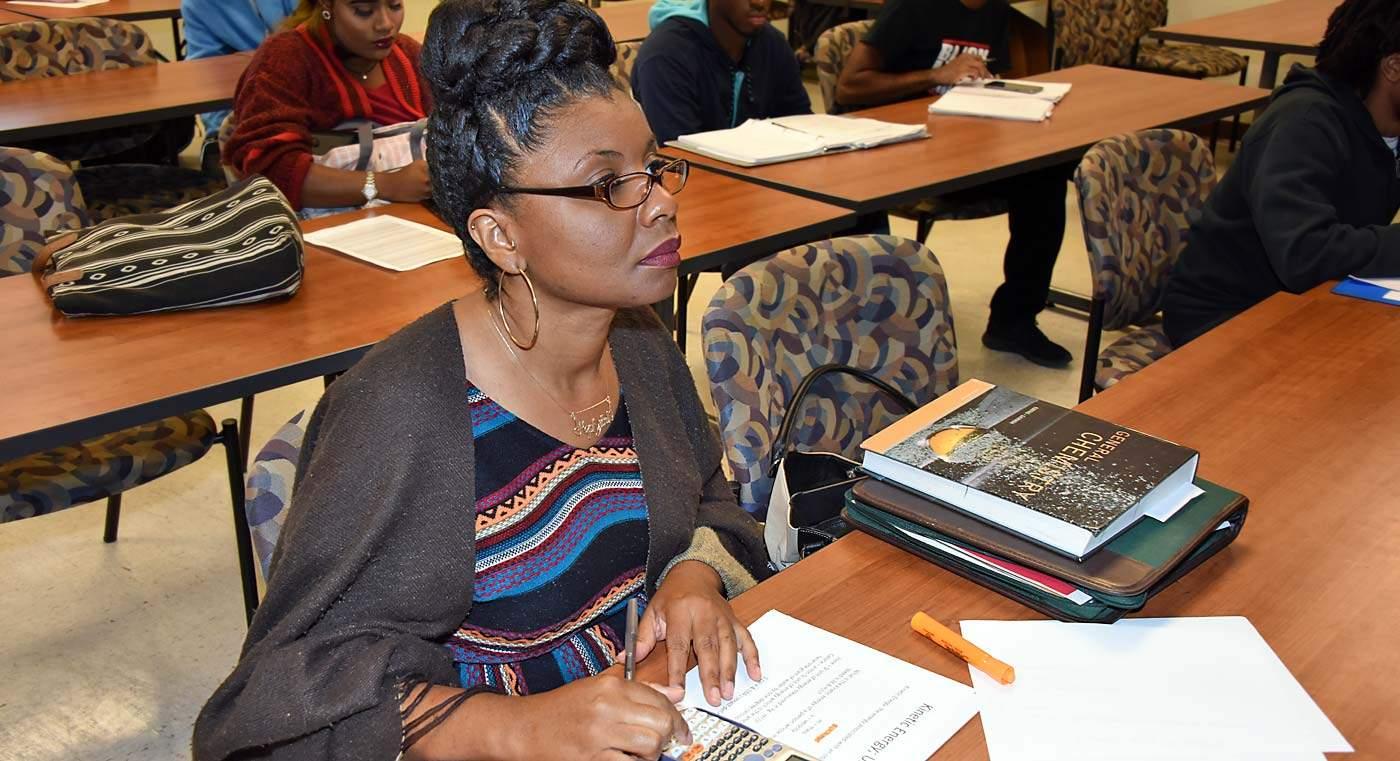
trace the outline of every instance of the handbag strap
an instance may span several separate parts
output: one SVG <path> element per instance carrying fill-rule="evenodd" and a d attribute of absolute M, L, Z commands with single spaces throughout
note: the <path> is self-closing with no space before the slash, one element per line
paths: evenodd
<path fill-rule="evenodd" d="M 839 363 L 829 363 L 813 369 L 803 380 L 794 393 L 785 413 L 783 421 L 776 435 L 770 454 L 771 461 L 769 471 L 769 477 L 775 476 L 779 465 L 788 452 L 788 441 L 802 404 L 816 381 L 829 374 L 838 373 L 848 375 L 871 384 L 885 394 L 908 413 L 917 409 L 918 405 L 890 383 L 876 376 L 871 372 Z"/>
<path fill-rule="evenodd" d="M 414 161 L 424 160 L 424 140 L 427 122 L 426 119 L 414 123 L 412 130 L 410 132 L 410 145 L 411 155 Z"/>

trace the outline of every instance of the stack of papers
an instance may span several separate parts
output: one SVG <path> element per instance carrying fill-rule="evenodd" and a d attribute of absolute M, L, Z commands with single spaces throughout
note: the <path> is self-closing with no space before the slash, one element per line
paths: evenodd
<path fill-rule="evenodd" d="M 463 256 L 465 251 L 457 235 L 422 224 L 387 215 L 383 215 L 358 220 L 306 234 L 303 239 L 308 243 L 332 249 L 381 267 L 396 271 L 407 271 L 432 263 Z"/>
<path fill-rule="evenodd" d="M 1014 80 L 984 80 L 954 87 L 928 107 L 931 114 L 975 116 L 1020 121 L 1040 122 L 1049 118 L 1054 108 L 1071 89 L 1072 84 Z M 990 86 L 998 83 L 1036 88 L 1039 92 L 1027 93 Z"/>
<path fill-rule="evenodd" d="M 751 119 L 734 128 L 680 136 L 669 145 L 740 166 L 756 166 L 810 157 L 832 152 L 863 149 L 927 136 L 925 125 L 905 125 L 869 119 L 819 114 L 784 117 L 768 120 Z"/>
<path fill-rule="evenodd" d="M 819 761 L 925 761 L 976 713 L 974 694 L 967 686 L 772 610 L 748 628 L 760 652 L 764 681 L 750 680 L 741 661 L 737 667 L 733 699 L 714 709 L 705 702 L 697 667 L 687 674 L 685 703 L 723 716 Z"/>
<path fill-rule="evenodd" d="M 1352 752 L 1351 747 L 1245 617 L 1238 617 L 1121 620 L 1113 625 L 1064 623 L 1051 621 L 962 621 L 962 635 L 1016 669 L 1016 682 L 1005 686 L 972 668 L 991 761 L 1123 760 L 1148 761 L 1325 761 L 1324 752 Z"/>

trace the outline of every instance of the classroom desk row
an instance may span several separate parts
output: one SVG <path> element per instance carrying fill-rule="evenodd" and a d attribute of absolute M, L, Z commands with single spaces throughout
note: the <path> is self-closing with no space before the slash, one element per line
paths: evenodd
<path fill-rule="evenodd" d="M 397 276 L 311 248 L 304 291 L 289 301 L 221 310 L 115 319 L 73 320 L 55 319 L 32 281 L 12 278 L 0 280 L 0 324 L 7 324 L 7 343 L 26 363 L 0 366 L 0 386 L 16 390 L 6 399 L 17 412 L 0 419 L 0 460 L 347 368 L 375 342 L 467 287 L 464 262 L 452 262 Z M 856 213 L 885 207 L 927 192 L 950 190 L 1068 160 L 1104 137 L 1140 129 L 1214 118 L 1228 110 L 1253 108 L 1267 95 L 1249 88 L 1095 67 L 1057 72 L 1077 87 L 1049 123 L 1023 124 L 926 115 L 926 100 L 861 112 L 896 121 L 926 121 L 933 139 L 749 170 L 698 171 L 681 200 L 680 226 L 685 242 L 681 278 L 726 264 L 750 261 L 805 241 L 823 238 L 853 226 Z M 144 79 L 148 87 L 162 80 L 160 72 L 207 62 L 195 61 L 119 71 L 44 80 L 59 89 L 99 80 L 112 88 L 108 74 Z M 177 95 L 156 90 L 145 95 L 166 109 Z M 264 341 L 288 331 L 275 326 L 298 325 L 284 340 Z M 346 316 L 343 304 L 369 305 Z M 69 108 L 80 115 L 77 97 Z"/>
<path fill-rule="evenodd" d="M 1201 475 L 1250 497 L 1250 514 L 1237 541 L 1151 600 L 1137 617 L 1246 616 L 1357 751 L 1336 759 L 1390 761 L 1400 747 L 1400 722 L 1393 717 L 1400 700 L 1400 650 L 1394 643 L 1400 623 L 1400 568 L 1395 548 L 1400 545 L 1400 356 L 1400 308 L 1331 294 L 1329 284 L 1302 295 L 1279 294 L 1076 408 L 1199 450 Z M 746 624 L 775 609 L 968 685 L 967 664 L 912 632 L 908 621 L 920 609 L 949 624 L 964 619 L 1044 619 L 1041 614 L 867 535 L 855 532 L 735 599 L 735 611 Z M 939 761 L 968 761 L 988 759 L 980 718 L 975 718 L 933 757 Z M 664 679 L 664 657 L 641 663 L 639 678 Z"/>
<path fill-rule="evenodd" d="M 0 324 L 6 325 L 6 352 L 25 361 L 0 363 L 0 386 L 7 389 L 0 424 L 0 461 L 155 419 L 348 369 L 373 345 L 426 312 L 479 286 L 464 257 L 397 274 L 308 244 L 302 289 L 291 299 L 220 309 L 125 317 L 66 319 L 54 313 L 35 279 L 25 276 L 0 277 Z M 827 237 L 855 222 L 850 211 L 744 183 L 697 169 L 682 195 L 683 275 L 730 261 L 748 260 L 799 242 Z M 445 229 L 446 225 L 420 205 L 394 204 L 386 207 L 320 218 L 303 224 L 307 232 L 370 215 L 391 214 Z"/>

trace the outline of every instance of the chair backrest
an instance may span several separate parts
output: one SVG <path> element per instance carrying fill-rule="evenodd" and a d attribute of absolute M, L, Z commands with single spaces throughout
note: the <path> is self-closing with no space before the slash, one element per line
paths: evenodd
<path fill-rule="evenodd" d="M 0 147 L 0 276 L 30 272 L 35 257 L 49 235 L 64 230 L 78 229 L 87 225 L 89 220 L 81 191 L 70 166 L 46 154 L 10 147 Z"/>
<path fill-rule="evenodd" d="M 642 43 L 638 41 L 616 43 L 616 58 L 609 70 L 614 80 L 623 91 L 631 95 L 632 91 L 631 82 L 631 77 Z"/>
<path fill-rule="evenodd" d="M 68 20 L 41 20 L 0 26 L 0 81 L 59 76 L 89 71 L 125 68 L 156 63 L 160 60 L 148 35 L 134 23 L 108 18 L 80 18 Z"/>
<path fill-rule="evenodd" d="M 307 411 L 301 411 L 277 431 L 258 453 L 251 464 L 246 478 L 245 511 L 248 527 L 264 578 L 268 576 L 270 564 L 291 497 L 300 452 L 310 415 Z"/>
<path fill-rule="evenodd" d="M 825 31 L 819 36 L 814 49 L 814 59 L 817 71 L 819 85 L 826 113 L 839 113 L 836 98 L 837 83 L 841 72 L 847 60 L 859 41 L 863 40 L 873 25 L 872 19 L 840 24 Z"/>
<path fill-rule="evenodd" d="M 1168 0 L 1135 0 L 1141 28 L 1139 35 L 1145 34 L 1152 29 L 1168 24 L 1169 10 Z"/>
<path fill-rule="evenodd" d="M 740 487 L 740 505 L 762 517 L 773 485 L 768 470 L 770 451 L 795 390 L 812 370 L 827 363 L 841 363 L 870 371 L 921 404 L 955 386 L 958 379 L 956 342 L 946 280 L 936 257 L 920 243 L 888 235 L 838 238 L 792 248 L 744 268 L 726 281 L 712 299 L 702 323 L 706 369 L 718 411 L 726 458 Z M 791 445 L 805 449 L 841 453 L 856 459 L 862 440 L 905 413 L 876 389 L 844 375 L 826 375 L 814 385 L 793 428 Z"/>
<path fill-rule="evenodd" d="M 1050 6 L 1054 35 L 1053 64 L 1056 69 L 1088 64 L 1115 66 L 1129 66 L 1132 62 L 1136 44 L 1143 31 L 1139 18 L 1139 0 L 1052 0 Z"/>
<path fill-rule="evenodd" d="M 1157 129 L 1107 139 L 1093 146 L 1080 161 L 1075 176 L 1093 283 L 1093 299 L 1104 302 L 1104 330 L 1116 330 L 1147 319 L 1160 309 L 1170 273 L 1185 243 L 1192 213 L 1202 208 L 1216 182 L 1215 159 L 1206 141 L 1193 134 L 1177 130 Z"/>

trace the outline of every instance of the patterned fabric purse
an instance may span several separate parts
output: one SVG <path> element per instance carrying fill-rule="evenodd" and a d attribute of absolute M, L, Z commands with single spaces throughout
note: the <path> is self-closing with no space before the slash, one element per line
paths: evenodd
<path fill-rule="evenodd" d="M 313 160 L 317 164 L 340 170 L 387 172 L 401 168 L 424 158 L 427 119 L 378 127 L 366 120 L 356 120 L 339 125 L 334 131 L 313 133 Z M 372 208 L 389 204 L 387 200 L 377 199 L 358 207 L 345 207 L 303 208 L 300 215 L 302 219 L 309 219 L 359 208 Z"/>
<path fill-rule="evenodd" d="M 35 260 L 33 270 L 58 310 L 66 316 L 128 315 L 249 303 L 295 294 L 301 284 L 303 269 L 303 241 L 296 217 L 285 198 L 269 180 L 255 174 L 215 194 L 161 212 L 121 217 L 51 239 Z"/>
<path fill-rule="evenodd" d="M 427 119 L 375 128 L 369 121 L 360 120 L 339 125 L 335 131 L 313 133 L 315 163 L 338 169 L 358 171 L 370 170 L 383 171 L 399 168 L 424 157 L 424 140 Z"/>

